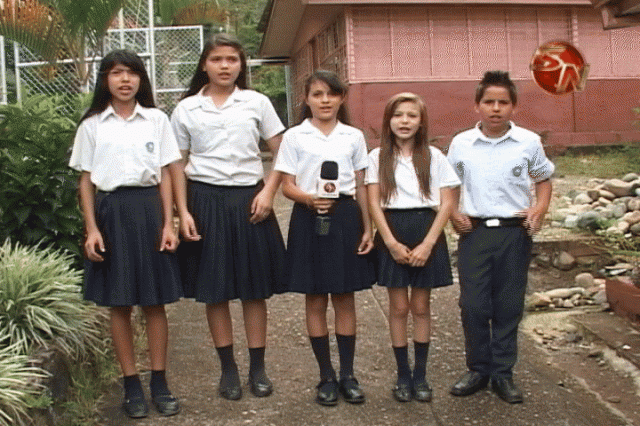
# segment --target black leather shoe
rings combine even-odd
[[[273,390],[273,385],[266,375],[255,379],[250,375],[249,378],[249,382],[250,390],[253,395],[257,397],[266,397],[272,394]]]
[[[523,396],[522,392],[514,383],[512,377],[492,379],[491,387],[494,392],[502,399],[510,404],[523,403]]]
[[[338,384],[336,380],[332,378],[333,379],[323,380],[317,385],[317,391],[316,402],[321,405],[326,406],[333,406],[337,405],[338,401]]]
[[[227,381],[225,384],[222,379],[219,388],[219,394],[224,398],[230,400],[237,400],[241,399],[242,395],[242,390],[239,384],[236,384],[231,381]]]
[[[450,391],[451,394],[455,396],[467,396],[472,394],[484,388],[488,385],[489,380],[489,376],[486,376],[474,371],[468,371],[454,384]]]
[[[180,413],[180,406],[179,402],[177,398],[170,394],[163,394],[161,395],[152,396],[152,402],[158,412],[163,416],[171,416]]]
[[[361,389],[357,380],[352,376],[348,376],[350,377],[341,378],[339,385],[339,391],[342,396],[346,402],[354,404],[364,403],[365,397],[364,393]]]
[[[416,401],[423,402],[430,402],[432,399],[432,390],[427,381],[425,380],[418,383],[414,383],[413,390],[413,396]]]
[[[148,406],[144,398],[145,397],[133,397],[125,400],[122,406],[125,413],[128,417],[137,419],[147,417],[149,411]]]
[[[412,390],[410,386],[405,383],[399,383],[401,384],[396,384],[392,391],[394,399],[399,402],[407,402],[411,401],[412,397]]]

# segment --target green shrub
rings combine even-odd
[[[17,354],[18,349],[16,347],[8,346],[0,349],[0,426],[17,425],[23,425],[28,424],[28,410],[31,406],[30,402],[37,398],[41,390],[37,382],[40,379],[45,377],[45,374],[40,368],[29,366],[28,361],[28,356]]]
[[[27,245],[52,245],[73,252],[78,265],[81,258],[80,244],[82,236],[82,218],[78,207],[76,186],[77,174],[68,167],[69,150],[72,144],[77,122],[86,98],[76,97],[77,111],[72,115],[65,114],[61,109],[65,104],[60,97],[48,97],[41,95],[26,99],[22,105],[0,105],[0,193],[0,242],[8,238]]]
[[[34,345],[54,345],[75,360],[79,356],[101,347],[96,326],[96,308],[83,301],[80,293],[81,273],[71,267],[72,258],[68,253],[50,248],[28,247],[18,244],[12,246],[8,239],[0,248],[0,335],[4,339],[0,343],[0,347],[7,346],[17,349],[19,354],[29,354]]]

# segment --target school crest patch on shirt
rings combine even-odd
[[[521,166],[517,166],[513,168],[512,171],[513,176],[518,177],[520,177],[522,173],[523,167]]]
[[[154,151],[155,146],[154,142],[147,142],[145,145],[146,148],[149,153],[153,153]]]

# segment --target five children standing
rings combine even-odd
[[[344,102],[348,87],[331,71],[315,71],[306,82],[303,121],[280,136],[285,130],[268,98],[246,87],[246,58],[241,45],[232,37],[220,33],[207,42],[188,90],[169,119],[155,107],[148,78],[140,57],[126,51],[111,52],[102,62],[92,105],[79,124],[70,166],[82,172],[79,185],[86,230],[85,298],[111,308],[112,335],[124,377],[124,411],[131,417],[146,417],[148,410],[135,367],[130,319],[132,306],[140,304],[146,316],[152,369],[151,388],[152,402],[162,415],[176,414],[181,406],[169,391],[165,379],[167,327],[164,305],[185,296],[204,303],[207,321],[221,364],[220,395],[231,400],[242,398],[239,370],[234,357],[230,300],[241,299],[250,360],[248,376],[251,393],[262,398],[274,390],[265,368],[267,313],[266,298],[287,291],[305,293],[307,332],[321,373],[315,400],[322,405],[336,405],[340,396],[349,403],[363,403],[366,396],[354,374],[356,338],[355,291],[368,289],[376,282],[388,288],[391,343],[397,364],[397,380],[392,392],[396,401],[431,401],[432,392],[425,373],[431,332],[430,289],[453,284],[450,262],[443,230],[451,215],[455,230],[461,234],[458,267],[460,273],[462,318],[469,371],[450,389],[453,396],[469,395],[491,383],[495,393],[509,402],[522,402],[522,394],[513,383],[511,370],[515,362],[517,326],[521,318],[532,234],[538,231],[549,204],[553,164],[546,158],[538,136],[509,121],[516,102],[515,87],[505,72],[487,72],[476,93],[476,109],[481,119],[476,127],[453,138],[448,157],[429,145],[426,107],[421,97],[408,92],[391,97],[384,111],[381,144],[368,155],[363,132],[349,125]],[[286,250],[271,204],[281,180],[284,195],[294,201]],[[324,162],[337,163],[338,198],[319,198],[318,182]],[[333,303],[340,369],[337,375],[331,361],[327,313],[329,299]],[[258,141],[264,139],[276,158],[274,170],[264,183]],[[408,365],[407,324],[409,313],[413,316],[414,368]],[[173,225],[174,195],[183,241],[179,248]],[[374,246],[372,220],[376,227],[377,256],[370,256]],[[530,182],[535,184],[536,201],[532,204]]]

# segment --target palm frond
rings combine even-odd
[[[14,0],[0,3],[0,34],[23,45],[44,58],[51,61],[55,60],[62,47],[60,36],[62,29],[62,17],[56,10],[37,0],[26,0],[18,1]]]

